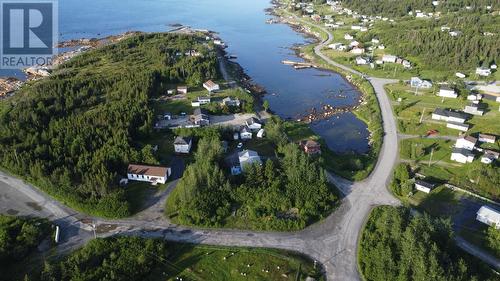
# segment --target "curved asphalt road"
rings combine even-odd
[[[375,90],[381,109],[383,120],[384,135],[383,144],[378,161],[372,174],[363,181],[354,183],[330,174],[328,176],[330,181],[336,185],[345,195],[335,212],[324,220],[301,231],[285,233],[279,232],[262,232],[235,230],[218,230],[183,227],[172,224],[163,217],[163,205],[166,198],[177,182],[173,182],[166,190],[156,195],[149,208],[129,219],[117,220],[105,220],[86,216],[68,208],[20,180],[0,172],[0,206],[9,206],[11,212],[21,205],[21,209],[25,207],[23,203],[33,203],[43,206],[43,210],[36,208],[28,212],[32,215],[39,215],[50,219],[63,226],[63,239],[57,250],[62,253],[81,245],[92,238],[89,225],[81,222],[84,218],[93,221],[101,231],[98,236],[103,237],[115,234],[162,238],[177,241],[218,245],[278,248],[297,251],[308,255],[323,264],[328,280],[360,280],[357,268],[357,242],[365,220],[373,207],[379,205],[400,205],[399,201],[393,197],[386,187],[392,175],[392,170],[398,159],[398,143],[396,127],[389,100],[384,89],[385,84],[394,82],[394,80],[368,78]],[[352,69],[334,62],[320,52],[332,39],[332,35],[322,27],[317,26],[330,36],[315,48],[316,54],[331,64],[358,75],[363,75]],[[9,194],[16,195],[17,200],[9,200]],[[0,208],[1,213],[6,211]]]

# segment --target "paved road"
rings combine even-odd
[[[386,187],[397,159],[397,148],[398,144],[395,123],[387,96],[383,86],[394,81],[375,78],[371,80],[377,94],[383,114],[385,135],[380,157],[372,174],[362,182],[353,183],[330,174],[328,179],[341,189],[345,196],[336,211],[323,221],[298,232],[287,233],[192,229],[178,226],[172,224],[162,217],[163,203],[169,191],[175,186],[175,182],[170,185],[166,192],[157,195],[158,200],[148,209],[129,219],[108,221],[94,218],[89,218],[102,228],[108,227],[109,231],[100,235],[105,236],[118,233],[151,237],[159,237],[179,241],[220,245],[266,247],[278,248],[298,251],[306,254],[319,261],[324,266],[328,280],[359,280],[356,257],[357,241],[364,222],[372,208],[377,205],[399,205],[398,201],[387,191]],[[30,193],[35,192],[42,197],[32,199],[42,206],[47,206],[51,212],[57,214],[58,220],[66,225],[76,225],[84,216],[65,207],[59,203],[35,191],[31,186],[18,182],[18,189],[23,192]],[[345,69],[347,68],[337,64],[321,54],[321,47],[317,47],[316,52],[328,62]],[[70,241],[79,241],[83,243],[86,239],[76,238]],[[81,237],[80,233],[74,232],[74,237]],[[16,180],[6,175],[10,181]],[[329,43],[325,40],[321,46]],[[81,223],[79,227],[85,227]],[[84,236],[88,239],[88,233]]]
[[[212,230],[182,227],[172,224],[162,216],[164,201],[177,182],[172,182],[167,189],[156,194],[151,206],[130,219],[108,220],[87,217],[66,207],[44,194],[37,191],[34,187],[6,174],[0,173],[0,194],[10,194],[14,196],[26,198],[25,200],[3,200],[1,205],[10,206],[0,210],[2,212],[20,212],[27,206],[21,202],[28,200],[40,208],[24,211],[33,215],[48,216],[62,226],[66,237],[57,249],[62,253],[83,244],[91,237],[90,227],[80,221],[85,218],[94,221],[100,231],[99,236],[103,237],[116,234],[155,237],[178,241],[219,245],[281,248],[305,253],[320,262],[324,267],[328,280],[360,280],[356,261],[357,242],[365,220],[373,207],[379,205],[400,205],[399,201],[390,194],[386,187],[391,177],[392,170],[398,159],[398,141],[396,127],[389,100],[384,89],[385,84],[395,82],[393,80],[374,78],[368,78],[375,90],[381,109],[383,119],[384,137],[379,159],[372,174],[365,180],[353,183],[328,173],[329,180],[337,186],[345,195],[335,212],[324,220],[301,231],[285,233],[232,230]],[[329,39],[321,43],[315,50],[316,54],[331,64],[356,74],[361,74],[345,66],[337,64],[321,53],[321,48],[329,44],[333,36],[321,26],[317,26],[329,34]],[[5,188],[6,185],[14,188]]]

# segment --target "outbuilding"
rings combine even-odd
[[[416,189],[425,193],[429,193],[434,189],[435,185],[431,183],[426,182],[421,180],[416,180],[415,183],[415,187]]]
[[[174,141],[174,149],[176,153],[189,154],[192,146],[192,138],[190,137],[185,137],[177,136],[175,140]]]
[[[481,222],[493,227],[496,229],[500,229],[500,213],[499,211],[488,206],[483,206],[478,210],[477,214],[476,219]]]
[[[455,90],[448,87],[443,87],[439,89],[438,96],[442,97],[453,98],[457,98],[458,96]]]
[[[473,150],[477,142],[477,139],[471,136],[463,136],[456,140],[455,147],[458,148],[463,148],[469,150]]]

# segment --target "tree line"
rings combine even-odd
[[[373,210],[364,229],[360,240],[359,261],[361,272],[366,280],[441,280],[445,281],[464,280],[495,280],[495,276],[491,269],[464,253],[455,244],[450,220],[434,219],[427,215],[412,214],[409,208],[401,207],[397,208],[385,206]]]
[[[463,9],[467,6],[470,6],[472,11],[487,11],[485,6],[493,5],[494,7],[493,1],[487,0],[455,0],[439,1],[439,5],[433,6],[432,1],[422,0],[401,0],[397,1],[389,0],[374,0],[370,1],[356,0],[343,0],[342,4],[347,7],[366,15],[381,15],[391,17],[399,17],[407,15],[411,11],[420,10],[426,12],[455,12]]]
[[[154,115],[150,99],[165,91],[168,85],[175,83],[185,83],[189,85],[198,85],[206,79],[218,76],[216,56],[201,44],[206,40],[197,36],[166,34],[143,34],[80,55],[62,65],[49,77],[26,85],[11,99],[7,101],[0,115],[0,166],[33,182],[47,192],[74,207],[96,215],[112,217],[128,216],[131,208],[125,198],[124,191],[116,186],[120,177],[126,175],[127,163],[134,162],[156,164],[150,152],[139,145],[139,140],[148,138],[151,134]],[[183,55],[187,50],[198,49],[203,55],[198,57]]]
[[[468,13],[457,15],[445,15],[436,20],[416,20],[400,21],[396,23],[382,22],[369,33],[374,37],[380,38],[382,42],[388,46],[394,54],[408,59],[415,58],[414,63],[417,68],[428,68],[438,70],[450,70],[465,72],[474,71],[476,67],[483,66],[487,67],[500,61],[500,36],[497,31],[500,27],[500,19],[487,14]],[[441,26],[446,26],[453,30],[461,32],[458,36],[451,36],[448,31],[441,31]]]
[[[50,237],[51,227],[47,220],[42,219],[17,217],[2,215],[0,215],[0,275],[2,279],[8,280],[12,277],[11,266],[24,260],[42,241],[42,240]]]
[[[247,167],[243,175],[235,177],[229,175],[230,166],[224,160],[220,138],[214,136],[203,138],[199,141],[194,163],[188,166],[173,195],[167,204],[174,204],[180,222],[186,224],[214,227],[224,226],[231,220],[247,221],[252,228],[286,230],[303,228],[308,224],[325,216],[332,209],[337,198],[327,180],[324,171],[315,160],[303,153],[296,144],[288,143],[282,129],[273,121],[269,121],[266,126],[269,138],[278,142],[277,148],[278,158],[264,160],[262,165],[254,165]]]

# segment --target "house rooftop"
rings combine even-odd
[[[415,180],[415,184],[426,187],[431,189],[434,188],[435,184],[430,183],[420,180]]]
[[[128,167],[127,172],[130,174],[145,175],[159,177],[164,177],[167,173],[168,169],[167,167],[155,166],[147,165],[133,164],[129,164]]]
[[[465,156],[473,156],[474,154],[470,151],[464,148],[458,148],[454,147],[452,151],[452,153],[456,153],[461,154]]]
[[[495,141],[496,139],[497,138],[493,135],[483,134],[479,134],[479,138],[483,139],[487,139]]]
[[[464,139],[470,142],[475,144],[476,143],[478,139],[471,136],[464,136],[460,138],[463,139]]]
[[[193,115],[197,116],[202,115],[208,115],[206,111],[207,110],[205,110],[201,108],[196,108],[193,113]]]
[[[213,87],[217,86],[217,84],[211,80],[209,80],[205,82],[204,85],[206,85],[208,87]]]
[[[246,122],[249,126],[250,125],[256,123],[260,124],[260,122],[257,118],[253,117],[249,118],[246,120]]]
[[[488,206],[483,206],[478,210],[477,215],[488,218],[489,220],[499,222],[500,220],[500,211],[498,211]]]
[[[192,140],[192,138],[190,137],[185,137],[177,136],[174,141],[174,145],[189,145],[189,144]]]

